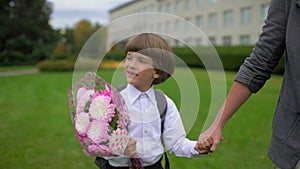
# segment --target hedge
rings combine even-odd
[[[74,68],[74,62],[70,60],[52,60],[46,59],[48,60],[44,60],[37,63],[37,66],[40,71],[72,71]]]
[[[201,60],[195,52],[196,52],[201,55],[201,58],[206,57],[204,58],[209,59],[209,57],[218,57],[217,54],[218,54],[223,66],[225,70],[234,70],[234,71],[238,70],[240,66],[243,62],[246,57],[251,53],[253,47],[249,46],[242,46],[240,47],[215,47],[215,49],[211,48],[203,47],[193,48],[193,51],[192,49],[187,47],[173,48],[173,53],[177,56],[182,60],[189,66],[194,67],[199,67],[203,68],[204,66]],[[125,58],[124,50],[115,50],[106,54],[105,58],[107,59],[122,60]]]
[[[243,63],[246,57],[248,57],[252,51],[253,47],[254,46],[216,46],[215,48],[201,47],[196,47],[192,49],[188,47],[181,47],[173,48],[173,53],[186,63],[188,66],[193,67],[198,67],[203,68],[205,67],[200,59],[195,52],[199,53],[201,58],[206,57],[207,60],[208,58],[214,56],[215,58],[217,54],[219,57],[223,66],[224,70],[233,71],[237,71],[239,68]],[[120,60],[124,60],[125,56],[124,50],[118,49],[115,50],[110,52],[106,54],[105,59]],[[275,68],[275,73],[280,74],[284,73],[284,68],[285,62],[283,57],[280,61],[276,69]],[[214,68],[212,64],[210,68]]]
[[[184,47],[173,48],[173,53],[186,63],[185,64],[191,67],[195,67],[211,69],[216,69],[215,65],[211,64],[210,67],[205,67],[200,58],[202,58],[208,60],[213,57],[219,57],[224,69],[228,71],[237,71],[244,61],[246,57],[248,57],[252,51],[253,46],[236,46],[232,47],[216,46],[215,48],[199,47],[192,48]],[[56,60],[45,60],[38,63],[38,68],[42,71],[70,71],[74,69],[75,61],[66,59],[58,59]],[[113,63],[113,61],[122,61],[126,57],[123,49],[117,49],[107,53],[104,58],[104,61],[112,61],[112,62],[105,65],[104,67],[111,67],[112,64],[118,65],[118,63]],[[283,74],[284,70],[285,60],[283,56],[274,72],[277,74]],[[92,62],[96,62],[93,60],[87,60],[80,64],[80,66],[76,69],[89,69],[89,65],[93,65]],[[196,53],[201,54],[199,59],[198,55]]]
[[[71,59],[66,59],[62,60],[60,59],[58,60],[44,60],[38,63],[37,66],[40,71],[73,71],[76,61],[70,60]],[[88,60],[81,61],[76,64],[76,70],[91,70],[95,69],[95,63],[99,62],[97,60],[87,59]],[[104,69],[114,69],[120,66],[121,62],[119,61],[103,60],[105,61],[102,61],[99,68]]]

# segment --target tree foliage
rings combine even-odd
[[[85,43],[89,38],[95,31],[95,30],[92,24],[89,20],[83,19],[76,24],[73,31],[74,49],[74,53],[79,53],[81,49]]]
[[[79,54],[79,53],[85,44],[92,35],[102,27],[99,23],[94,25],[88,20],[86,19],[82,19],[77,22],[73,28],[62,28],[58,30],[56,31],[58,31],[60,35],[60,39],[56,46],[55,50],[54,51],[55,58],[67,58],[75,60]]]
[[[53,7],[51,3],[46,0],[2,0],[0,3],[0,25],[1,23],[0,32],[0,65],[32,64],[36,63],[38,61],[46,58],[50,58],[54,47],[56,46],[57,36],[49,24],[50,16]]]

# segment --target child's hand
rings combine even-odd
[[[213,138],[211,137],[207,138],[206,136],[200,135],[197,143],[195,147],[194,146],[195,150],[196,150],[200,153],[198,154],[207,154],[211,152],[210,149],[212,147],[213,143]]]
[[[136,154],[136,140],[132,138],[130,138],[130,139],[124,153],[124,155],[130,157]]]

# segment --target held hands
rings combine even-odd
[[[199,135],[198,141],[196,147],[195,145],[195,150],[196,150],[201,154],[206,154],[211,153],[215,151],[219,143],[223,140],[222,133],[222,129],[218,128],[219,127],[213,128],[211,127],[203,133]]]
[[[211,153],[210,149],[213,144],[213,138],[209,137],[208,139],[207,136],[205,136],[199,135],[199,137],[198,142],[197,142],[195,147],[193,148],[197,151],[198,151],[199,154],[208,154],[210,151]]]
[[[136,143],[137,143],[135,139],[131,138],[130,139],[124,152],[124,155],[130,157],[131,157],[136,154]]]

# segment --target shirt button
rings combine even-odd
[[[143,132],[146,134],[149,132],[146,130]]]

